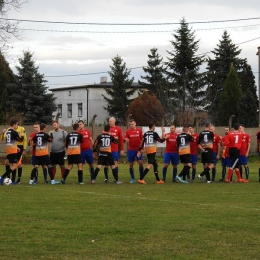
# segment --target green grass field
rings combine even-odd
[[[0,187],[0,210],[1,214],[0,249],[0,259],[173,259],[259,259],[260,229],[260,215],[259,197],[260,184],[258,180],[258,163],[250,163],[250,183],[218,183],[208,184],[197,181],[189,184],[171,183],[171,168],[168,169],[167,182],[162,185],[156,185],[152,170],[145,179],[148,185],[129,184],[128,164],[120,164],[120,180],[125,182],[121,185],[117,185],[111,182],[104,184],[103,170],[100,171],[96,185],[90,185],[86,165],[84,168],[86,185],[77,185],[76,169],[72,170],[65,185],[54,185],[44,184],[41,170],[39,171],[39,185],[28,185],[31,166],[24,166],[24,173],[21,185]],[[220,177],[221,165],[217,165],[217,181]],[[1,165],[0,169],[3,173],[6,169]],[[58,170],[57,179],[61,176]],[[202,165],[198,165],[199,173]]]

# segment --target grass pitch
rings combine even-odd
[[[76,168],[71,171],[66,185],[55,185],[43,184],[42,172],[39,170],[39,185],[28,185],[31,166],[24,166],[22,184],[18,186],[0,186],[0,195],[1,228],[0,235],[0,259],[174,259],[259,259],[260,229],[259,213],[260,215],[259,196],[260,184],[258,180],[258,163],[251,163],[250,168],[250,183],[233,183],[229,184],[216,182],[212,184],[201,183],[197,180],[192,184],[171,183],[172,168],[168,167],[167,182],[163,185],[157,185],[151,170],[145,179],[148,185],[129,184],[130,179],[127,164],[120,164],[119,169],[120,180],[125,182],[121,185],[117,185],[112,182],[105,184],[102,169],[99,174],[96,185],[90,185],[86,166],[84,166],[85,185],[77,185]],[[217,181],[220,177],[221,165],[217,165]],[[4,166],[0,166],[1,172],[5,171]],[[198,164],[198,174],[202,168]],[[56,180],[60,176],[58,169]],[[163,164],[160,164],[160,172]]]

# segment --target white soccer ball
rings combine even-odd
[[[4,185],[8,185],[12,184],[12,180],[9,178],[5,178],[4,181]]]

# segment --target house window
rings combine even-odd
[[[68,95],[71,96],[71,92],[70,90]]]
[[[82,117],[82,103],[78,103],[78,117]]]
[[[72,104],[68,104],[67,107],[68,105],[68,118],[71,118],[72,116]]]
[[[57,106],[57,110],[60,118],[62,118],[62,104],[60,104]]]

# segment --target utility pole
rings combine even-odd
[[[258,110],[259,110],[258,114],[259,122],[258,120],[260,126],[260,45],[258,48],[258,52],[255,54],[258,55],[258,92],[259,106]]]

